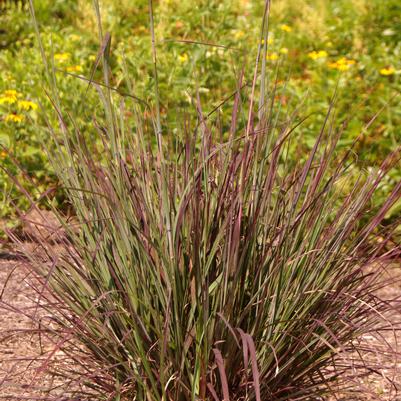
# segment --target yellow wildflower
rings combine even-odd
[[[15,90],[5,90],[4,93],[5,96],[14,96],[16,97],[21,95]]]
[[[23,121],[25,117],[23,115],[17,114],[9,114],[5,116],[5,121],[8,122],[19,123]]]
[[[80,36],[76,34],[71,34],[69,37],[71,41],[78,41],[80,38]]]
[[[325,50],[321,50],[317,51],[313,51],[308,53],[308,57],[312,59],[313,60],[322,59],[320,58],[325,58],[329,55],[328,54]]]
[[[390,66],[383,68],[379,71],[381,75],[385,76],[389,76],[394,74],[395,72],[395,71],[394,67]]]
[[[342,57],[336,62],[340,65],[351,65],[355,64],[355,60],[349,59],[346,58],[346,57]]]
[[[293,29],[289,26],[285,24],[281,24],[283,25],[280,25],[280,29],[285,32],[291,32],[292,30]]]
[[[69,66],[65,69],[69,72],[80,72],[82,71],[82,67],[79,65],[75,65],[73,66]]]
[[[289,51],[288,48],[283,47],[283,48],[280,49],[280,53],[283,54],[288,54]]]
[[[0,150],[0,157],[5,158],[7,155],[7,151],[6,153],[3,149],[1,152]]]
[[[178,59],[180,63],[185,63],[187,62],[189,58],[187,54],[185,53],[181,55],[178,55]]]
[[[39,106],[35,103],[31,101],[27,100],[22,100],[18,101],[18,107],[23,110],[36,110],[38,107]]]
[[[350,67],[349,65],[345,64],[338,64],[336,68],[337,70],[341,71],[345,71],[349,69]]]
[[[334,62],[327,63],[330,68],[336,69],[340,71],[345,71],[349,69],[352,64],[353,66],[356,62],[357,61],[350,59],[345,58],[347,57],[341,57],[341,58]]]
[[[54,56],[54,58],[56,61],[63,62],[67,61],[71,56],[70,53],[56,53]]]
[[[89,55],[88,59],[90,60],[88,61],[95,61],[96,60],[96,56],[94,55]]]
[[[314,60],[318,59],[318,53],[315,51],[311,51],[313,52],[310,52],[307,54],[309,58],[313,59]]]
[[[9,104],[12,104],[16,102],[18,100],[14,97],[2,96],[0,98],[0,105],[5,103]]]
[[[3,94],[0,97],[0,104],[4,104],[5,103],[9,104],[13,104],[17,102],[17,98],[21,96],[22,95],[15,90],[5,90]]]
[[[269,60],[274,61],[278,59],[278,54],[274,52],[272,53],[270,53],[266,55],[266,60]]]
[[[338,64],[335,62],[330,62],[326,64],[329,66],[327,67],[334,69],[336,69]]]
[[[239,39],[245,36],[245,35],[244,31],[238,30],[240,31],[236,31],[234,34],[234,38],[236,39]]]

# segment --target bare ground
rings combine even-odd
[[[53,384],[51,376],[40,374],[41,365],[46,361],[46,352],[51,348],[51,344],[35,333],[36,326],[28,316],[35,310],[37,300],[35,291],[29,285],[26,279],[26,273],[21,263],[13,260],[0,260],[0,283],[1,307],[0,336],[0,400],[25,400],[44,399],[46,395],[45,389]],[[43,310],[38,312],[43,314]]]
[[[368,375],[358,381],[357,386],[359,393],[353,398],[339,397],[340,401],[360,400],[369,401],[373,400],[386,401],[401,401],[401,260],[383,270],[383,282],[387,284],[377,290],[376,295],[382,299],[388,301],[392,308],[387,314],[377,319],[382,321],[382,325],[385,329],[374,335],[368,335],[364,336],[359,340],[362,358],[367,363],[365,365],[375,367]]]

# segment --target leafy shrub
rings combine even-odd
[[[355,339],[377,329],[378,316],[389,307],[372,294],[379,269],[372,273],[371,264],[385,264],[397,251],[382,252],[386,242],[369,241],[380,228],[380,222],[401,194],[401,183],[395,186],[385,202],[375,211],[370,198],[399,157],[393,151],[376,170],[351,181],[350,172],[352,146],[342,155],[336,148],[344,128],[335,126],[331,105],[310,153],[294,164],[288,156],[296,128],[303,122],[298,110],[288,114],[275,104],[282,94],[265,76],[265,46],[259,47],[257,67],[250,87],[244,86],[240,73],[226,133],[203,112],[199,95],[192,99],[197,115],[196,122],[184,118],[181,125],[183,141],[164,135],[169,128],[161,124],[158,95],[151,109],[120,95],[107,86],[110,79],[109,46],[103,46],[104,86],[92,84],[99,94],[105,120],[93,121],[99,141],[87,142],[74,116],[66,111],[54,85],[48,88],[60,126],[49,125],[56,150],[48,154],[76,214],[79,231],[65,224],[64,252],[42,245],[52,264],[44,264],[42,258],[30,253],[31,267],[39,275],[37,288],[52,315],[50,324],[43,331],[56,345],[42,366],[49,368],[56,352],[63,351],[72,363],[54,367],[54,373],[77,385],[68,392],[79,398],[129,400],[270,400],[319,399],[337,387],[347,386],[356,366],[349,353],[359,348]],[[133,114],[136,123],[128,123]],[[154,137],[158,146],[150,145]]]

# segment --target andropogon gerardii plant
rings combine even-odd
[[[268,2],[263,20],[260,45],[252,79],[246,83],[244,71],[238,74],[238,88],[232,95],[231,115],[222,125],[204,112],[197,94],[193,99],[198,121],[183,120],[181,137],[172,139],[167,127],[161,125],[158,93],[151,106],[113,88],[109,69],[111,37],[101,30],[99,6],[95,0],[102,46],[94,66],[103,68],[103,83],[88,77],[88,90],[97,89],[104,112],[103,121],[93,120],[99,142],[89,143],[57,95],[56,72],[48,62],[48,95],[59,118],[59,127],[49,126],[54,143],[49,155],[77,219],[74,226],[65,224],[66,235],[60,238],[62,250],[42,243],[47,262],[38,254],[29,253],[30,269],[36,273],[34,284],[51,317],[42,334],[55,343],[42,365],[66,382],[65,399],[92,399],[154,401],[218,400],[317,400],[347,388],[353,394],[353,379],[366,368],[363,360],[358,361],[358,338],[383,326],[382,316],[389,306],[374,295],[380,269],[397,254],[397,249],[384,250],[387,240],[375,241],[382,219],[401,194],[401,183],[395,187],[384,204],[374,210],[370,201],[383,176],[399,161],[399,150],[387,156],[378,170],[359,175],[348,191],[353,147],[341,155],[335,147],[346,125],[333,127],[334,98],[311,151],[299,162],[289,157],[295,129],[302,121],[302,104],[292,112],[280,110],[281,91],[266,67]],[[150,20],[153,48],[155,85],[157,89],[157,57],[151,0]],[[69,363],[53,364],[53,357],[62,351]],[[133,125],[126,123],[127,110],[136,117]]]

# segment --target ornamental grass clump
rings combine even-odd
[[[275,83],[269,85],[265,62],[266,46],[259,49],[253,80],[248,83],[241,72],[230,113],[223,123],[204,113],[199,97],[192,99],[198,120],[183,120],[181,137],[174,137],[161,123],[157,93],[154,106],[135,102],[112,88],[109,64],[110,37],[100,31],[103,44],[98,58],[103,64],[104,82],[91,81],[87,90],[97,89],[104,112],[104,121],[93,120],[98,140],[87,141],[56,95],[55,79],[50,79],[49,95],[58,116],[59,126],[50,126],[56,150],[48,153],[78,223],[65,226],[68,235],[60,239],[63,251],[43,245],[50,263],[43,263],[43,255],[29,254],[39,296],[52,318],[41,320],[42,334],[55,344],[41,366],[69,384],[64,393],[67,399],[162,401],[211,400],[325,400],[329,393],[353,389],[355,377],[371,368],[358,359],[358,337],[384,328],[383,315],[389,306],[373,295],[380,270],[397,252],[388,248],[384,233],[381,242],[375,241],[384,215],[400,196],[401,183],[395,187],[384,204],[373,207],[370,199],[386,174],[398,160],[398,152],[388,155],[378,170],[351,179],[352,147],[343,154],[335,148],[345,126],[335,127],[331,121],[334,100],[309,153],[297,161],[290,157],[301,106],[292,113],[282,111],[276,101],[281,95]],[[70,363],[54,364],[52,359],[61,352]],[[126,122],[127,114],[136,116],[134,125]],[[154,51],[155,81],[157,87],[157,55]],[[266,23],[261,32],[267,44]]]

